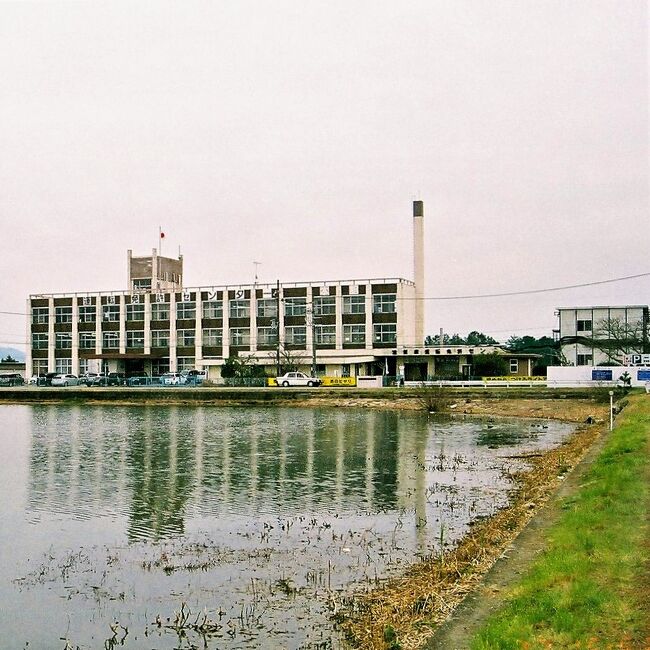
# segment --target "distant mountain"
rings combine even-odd
[[[18,349],[11,347],[0,347],[0,361],[8,356],[10,356],[17,361],[21,362],[25,361],[25,353]]]

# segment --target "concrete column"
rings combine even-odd
[[[119,354],[126,354],[126,316],[125,295],[123,294],[119,296]]]
[[[26,302],[26,312],[27,316],[26,321],[26,346],[25,369],[25,381],[27,382],[34,373],[32,365],[33,365],[32,358],[32,348],[33,344],[31,327],[32,323],[32,312],[31,299],[28,298]]]
[[[170,300],[169,304],[170,314],[169,350],[170,361],[170,372],[177,372],[177,346],[176,323],[176,295],[173,289],[170,293]]]
[[[222,341],[222,354],[224,359],[227,359],[230,355],[229,320],[229,292],[227,287],[223,289],[222,310],[222,320],[223,324]]]
[[[48,300],[48,372],[55,372],[55,338],[54,323],[55,319],[54,298],[50,297]]]
[[[151,355],[151,293],[145,293],[144,296],[144,355]]]
[[[72,299],[72,311],[71,346],[71,353],[72,367],[71,372],[75,375],[79,376],[79,329],[78,327],[79,317],[78,298],[75,294]]]
[[[202,348],[203,344],[202,337],[202,293],[200,289],[197,289],[195,295],[196,314],[195,323],[195,368],[199,369],[203,369],[202,358]]]

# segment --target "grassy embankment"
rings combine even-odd
[[[501,611],[492,617],[471,643],[472,650],[559,648],[650,648],[650,569],[648,556],[650,532],[650,398],[643,395],[632,397],[605,446],[587,473],[577,493],[562,502],[562,516],[547,534],[546,550],[533,564],[528,574],[511,590]]]

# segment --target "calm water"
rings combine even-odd
[[[149,407],[1,406],[0,415],[1,466],[0,597],[0,648],[194,648],[338,648],[337,636],[328,619],[331,604],[354,590],[404,569],[404,565],[460,538],[473,518],[488,515],[505,504],[510,484],[506,473],[517,461],[507,457],[556,444],[573,429],[568,424],[435,419],[417,414],[335,409]],[[183,636],[170,627],[180,609],[192,611]],[[211,635],[187,628],[200,615],[197,625],[206,619]]]

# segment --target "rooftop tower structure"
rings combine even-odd
[[[151,256],[139,257],[134,257],[130,248],[127,252],[128,291],[147,291],[167,289],[182,289],[183,269],[183,257],[179,254],[178,259],[160,256],[156,248],[153,248]]]

